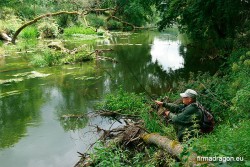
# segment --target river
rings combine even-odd
[[[96,103],[101,102],[107,93],[112,93],[120,87],[127,91],[139,93],[144,92],[151,94],[161,95],[175,85],[179,77],[185,77],[191,71],[205,70],[214,71],[214,64],[200,64],[198,60],[189,58],[187,48],[184,46],[175,33],[144,32],[142,33],[113,33],[109,39],[100,39],[88,44],[95,49],[103,49],[112,48],[113,50],[102,55],[114,58],[117,62],[99,60],[71,65],[67,65],[51,67],[38,68],[30,66],[24,57],[21,57],[17,54],[9,55],[4,58],[0,59],[0,151],[0,166],[5,167],[13,167],[17,166],[22,167],[66,167],[73,166],[79,159],[77,152],[84,152],[95,142],[99,135],[96,131],[95,124],[107,130],[112,125],[113,127],[120,126],[120,123],[94,115]],[[78,45],[85,42],[81,40],[73,40],[69,41],[70,45]],[[77,119],[73,119],[69,117],[71,115],[80,115],[81,117]]]

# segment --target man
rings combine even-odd
[[[194,136],[195,134],[195,130],[196,128],[199,132],[199,127],[195,126],[194,127],[195,121],[196,120],[198,125],[199,123],[200,125],[202,115],[202,111],[197,107],[196,103],[196,99],[198,95],[197,92],[191,89],[187,89],[184,93],[179,93],[182,98],[183,105],[178,105],[171,103],[166,103],[159,101],[155,101],[157,105],[165,107],[168,110],[164,112],[166,116],[170,121],[172,123],[173,123],[176,130],[177,136],[179,141],[182,142],[184,137],[189,138]]]

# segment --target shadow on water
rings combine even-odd
[[[57,67],[39,68],[29,68],[21,58],[8,57],[1,61],[0,70],[5,71],[0,73],[0,157],[1,165],[10,167],[19,164],[20,167],[35,166],[73,166],[78,158],[76,152],[82,152],[88,148],[96,139],[98,135],[94,126],[97,125],[107,129],[114,123],[114,121],[99,117],[89,117],[94,110],[93,106],[104,98],[107,93],[115,92],[120,86],[127,91],[139,93],[147,91],[150,94],[156,94],[160,95],[171,89],[176,81],[180,78],[185,78],[189,72],[206,71],[215,72],[218,66],[214,63],[200,62],[197,57],[200,54],[193,48],[187,48],[177,39],[176,34],[149,32],[142,33],[114,33],[112,37],[108,39],[104,39],[94,42],[88,42],[89,48],[105,49],[112,48],[114,52],[109,52],[102,55],[115,58],[119,63],[99,61]],[[27,77],[31,74],[38,74],[45,77]],[[21,59],[22,69],[15,70],[18,64]],[[72,42],[72,47],[79,44]],[[118,126],[121,124],[117,123],[112,126]]]

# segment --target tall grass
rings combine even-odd
[[[150,112],[150,106],[146,99],[144,94],[138,94],[127,92],[121,88],[119,90],[112,94],[110,94],[106,95],[105,100],[105,101],[99,104],[97,108],[102,109],[113,111],[118,111],[123,114],[135,115],[136,116],[142,120],[143,120],[144,124],[148,131],[153,132],[155,132],[164,133],[163,126],[162,122],[161,124],[159,118],[156,113]]]
[[[44,50],[42,53],[41,55],[41,53],[37,53],[33,55],[31,62],[31,64],[36,66],[43,67],[56,65],[60,64],[60,62],[61,54],[53,51],[48,50]]]
[[[29,26],[31,27],[26,27],[25,30],[24,28],[22,32],[21,30],[20,37],[21,37],[26,39],[37,38],[39,34],[38,29],[34,26]]]

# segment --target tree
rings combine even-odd
[[[180,30],[189,34],[192,39],[218,39],[235,38],[236,34],[245,31],[245,27],[249,19],[250,14],[249,10],[250,6],[250,2],[245,0],[188,0],[169,0],[164,2],[158,2],[158,10],[161,11],[161,20],[159,23],[159,28],[162,29],[167,26],[170,26],[176,24],[178,25]]]
[[[152,0],[104,0],[101,5],[101,7],[108,7],[115,8],[115,11],[110,15],[112,15],[111,19],[116,17],[120,19],[136,26],[143,26],[149,19],[151,15],[152,17],[153,12],[152,7],[154,5],[154,1]]]

